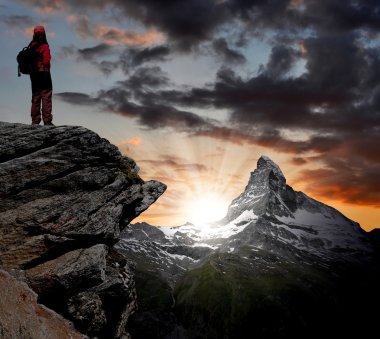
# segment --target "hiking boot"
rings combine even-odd
[[[51,126],[56,126],[51,122],[47,122],[43,124],[46,126],[46,125]]]

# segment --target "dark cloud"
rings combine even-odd
[[[217,57],[221,58],[224,61],[228,63],[232,63],[241,64],[246,62],[246,57],[245,59],[244,55],[237,51],[230,48],[226,39],[224,38],[220,38],[213,41],[212,45]]]
[[[74,57],[79,61],[83,62],[87,62],[91,64],[101,71],[103,74],[108,75],[113,71],[119,67],[119,63],[117,61],[104,59],[105,58],[111,58],[115,59],[118,55],[118,49],[114,46],[103,43],[97,45],[80,49],[77,48],[73,45],[61,47],[58,55],[63,58]]]
[[[164,129],[169,128],[174,129],[178,132],[185,132],[191,130],[202,130],[211,126],[211,122],[207,119],[200,116],[189,111],[180,110],[174,107],[150,102],[149,104],[143,103],[139,104],[132,101],[133,94],[129,87],[129,83],[125,88],[121,83],[119,87],[115,87],[111,89],[99,91],[97,95],[92,97],[86,94],[69,92],[56,94],[56,97],[66,102],[79,105],[88,105],[93,106],[95,105],[103,110],[123,115],[123,116],[136,119],[138,124],[146,128],[153,129]]]
[[[360,156],[352,155],[348,157],[344,157],[334,154],[334,156],[328,155],[324,155],[322,160],[326,164],[326,168],[314,169],[306,169],[301,172],[297,180],[306,184],[306,188],[309,193],[317,197],[321,197],[353,204],[368,205],[376,207],[380,207],[380,181],[377,179],[380,172],[380,163],[375,164],[367,161]],[[314,185],[317,181],[318,185]]]
[[[127,75],[138,67],[146,63],[154,64],[158,62],[162,62],[167,61],[171,51],[168,45],[162,45],[151,47],[129,47],[120,52],[120,48],[105,43],[101,43],[92,47],[78,48],[73,45],[69,46],[65,46],[60,49],[59,55],[64,58],[72,56],[76,57],[78,60],[90,63],[107,75],[117,68],[121,68]]]
[[[94,98],[64,92],[60,97],[75,103],[98,105],[106,110],[130,117],[146,128],[169,128],[188,133],[192,136],[203,136],[240,144],[258,145],[291,155],[293,165],[317,164],[321,169],[304,171],[299,179],[309,184],[308,190],[320,196],[340,199],[348,202],[378,205],[380,188],[376,180],[379,172],[380,154],[377,149],[380,142],[380,53],[378,37],[380,29],[380,2],[359,0],[302,1],[286,0],[196,0],[192,1],[182,0],[162,1],[148,0],[130,1],[112,0],[107,3],[117,7],[120,11],[167,36],[168,45],[152,47],[127,47],[119,60],[104,62],[103,66],[111,70],[113,63],[124,70],[127,78],[110,89],[100,92]],[[224,67],[219,70],[214,81],[202,86],[192,88],[176,87],[154,63],[167,61],[173,53],[192,50],[196,53],[204,49],[197,48],[211,46],[226,64],[234,64],[234,70]],[[269,58],[258,73],[245,75],[237,67],[245,61],[244,53],[253,35],[273,44]],[[219,123],[193,113],[194,108],[229,111],[227,122]],[[83,51],[100,63],[102,48]],[[100,6],[85,0],[81,5],[89,8]],[[235,32],[229,36],[225,34],[229,29]]]
[[[169,45],[159,45],[159,46],[140,48],[135,47],[127,48],[121,56],[121,60],[124,64],[125,69],[129,70],[130,67],[134,67],[139,66],[147,62],[162,62],[167,61],[169,56],[171,52]]]
[[[102,43],[95,46],[79,49],[77,51],[78,54],[81,58],[86,59],[93,59],[101,56],[105,56],[108,55],[114,51],[114,47],[104,43]]]
[[[37,25],[37,22],[29,16],[25,15],[11,15],[7,16],[5,15],[1,15],[0,17],[2,22],[11,29],[13,30],[15,29],[24,31],[26,29]]]
[[[134,0],[128,1],[114,0],[115,4],[124,9],[126,14],[139,20],[148,26],[154,26],[159,30],[166,33],[170,41],[180,49],[186,51],[203,41],[211,39],[216,29],[228,19],[227,4],[223,2],[212,0],[194,0],[190,1],[184,0],[165,1],[145,0]]]
[[[209,128],[205,128],[201,130],[193,132],[193,135],[202,136],[206,136],[215,139],[242,145],[247,144],[270,148],[279,152],[294,154],[301,154],[309,152],[316,152],[321,153],[326,152],[338,147],[342,141],[334,137],[328,137],[310,136],[307,140],[299,141],[292,140],[284,136],[277,130],[264,129],[256,128],[251,130],[247,129],[245,130],[237,128],[222,127],[216,126],[209,126]]]
[[[297,60],[301,57],[301,53],[292,48],[288,46],[282,45],[277,45],[273,47],[270,55],[269,60],[266,66],[265,72],[267,73],[269,77],[276,79],[277,78],[279,79],[285,76],[291,71]]]
[[[345,1],[333,0],[326,2],[316,0],[306,1],[306,10],[304,15],[307,20],[316,27],[326,32],[334,32],[351,31],[360,28],[372,29],[377,30],[380,28],[380,3],[376,1],[354,0]]]
[[[127,81],[123,82],[123,85],[129,88],[134,92],[136,96],[141,93],[144,88],[157,88],[171,84],[169,78],[165,72],[163,72],[161,68],[157,66],[151,67],[140,67],[131,75]],[[145,98],[145,101],[150,100],[150,92],[147,92],[146,95],[142,95],[143,98]]]
[[[94,105],[98,103],[98,100],[85,93],[71,92],[60,92],[62,93],[58,93],[54,94],[57,98],[63,101],[68,102],[75,105]]]
[[[87,13],[92,10],[97,11],[104,11],[106,7],[112,7],[116,17],[120,20],[121,12],[129,18],[131,17],[139,21],[148,27],[153,27],[167,35],[170,42],[182,50],[187,51],[203,42],[213,40],[214,34],[222,28],[230,26],[240,27],[242,31],[250,30],[256,33],[266,30],[280,30],[282,34],[293,34],[308,29],[326,33],[341,32],[348,32],[360,29],[376,31],[380,29],[380,5],[379,1],[351,0],[344,1],[338,0],[321,1],[317,0],[298,1],[290,0],[228,0],[224,1],[216,0],[174,0],[168,1],[146,0],[112,0],[105,2],[86,0],[81,1],[69,0],[17,0],[41,11],[57,10],[72,13]],[[89,33],[85,24],[82,32]],[[236,25],[237,21],[241,26]]]

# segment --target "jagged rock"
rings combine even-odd
[[[82,292],[74,296],[69,299],[67,307],[69,313],[72,319],[75,319],[75,321],[79,330],[90,335],[93,335],[99,332],[105,327],[107,322],[105,313],[102,307],[102,302],[100,298],[96,293],[92,292]]]
[[[0,338],[31,338],[35,339],[56,338],[65,338],[78,339],[86,337],[74,329],[71,323],[58,314],[37,302],[37,294],[30,289],[25,283],[19,281],[3,270],[0,270],[0,288],[1,292],[0,301]]]
[[[138,168],[133,160],[123,156],[116,147],[93,132],[81,127],[71,126],[49,127],[4,123],[0,122],[0,132],[2,139],[0,147],[0,268],[8,270],[23,270],[27,281],[39,295],[39,300],[74,322],[77,328],[102,338],[119,338],[129,336],[125,328],[129,317],[136,309],[136,295],[133,276],[133,265],[111,247],[119,240],[122,229],[152,204],[166,189],[165,185],[154,180],[145,182],[138,176]],[[88,296],[94,296],[93,304]]]
[[[55,259],[45,262],[26,271],[26,276],[30,286],[39,294],[39,299],[49,304],[51,297],[50,293],[56,294],[58,290],[63,294],[72,293],[95,286],[105,281],[106,257],[108,249],[104,244],[99,244],[86,249],[80,249],[69,252]]]
[[[31,126],[1,123],[0,128],[3,139],[0,149],[0,196],[2,200],[0,208],[0,225],[8,226],[0,229],[2,239],[1,244],[0,265],[5,268],[25,267],[35,259],[68,246],[76,247],[73,240],[95,244],[101,242],[112,243],[119,239],[120,231],[119,226],[122,220],[128,222],[137,216],[152,204],[165,190],[165,185],[155,181],[143,182],[136,173],[136,166],[131,166],[132,160],[122,156],[116,147],[89,130],[79,127],[36,128]]]

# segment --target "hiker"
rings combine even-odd
[[[34,29],[33,41],[31,43],[31,47],[35,49],[38,54],[38,58],[36,71],[31,72],[30,76],[32,89],[32,99],[31,112],[32,124],[39,124],[41,121],[41,114],[44,125],[52,125],[52,83],[50,71],[50,66],[51,56],[49,46],[47,42],[45,30],[43,26],[36,26]],[[40,108],[42,103],[42,109]]]

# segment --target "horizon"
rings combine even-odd
[[[376,147],[380,142],[380,5],[361,1],[346,1],[332,0],[327,3],[310,0],[286,0],[263,2],[231,0],[205,0],[161,2],[144,0],[94,2],[66,0],[0,0],[1,22],[0,40],[3,47],[0,69],[3,81],[0,86],[0,121],[30,123],[30,81],[28,76],[17,77],[16,54],[31,41],[33,26],[44,25],[52,54],[53,106],[53,122],[57,125],[81,125],[94,131],[117,146],[123,154],[135,160],[143,180],[158,180],[169,186],[162,197],[136,220],[162,226],[178,226],[197,218],[193,212],[209,201],[214,206],[208,209],[221,214],[244,189],[259,157],[265,153],[282,169],[289,186],[321,202],[333,207],[368,231],[380,227],[380,155]]]

